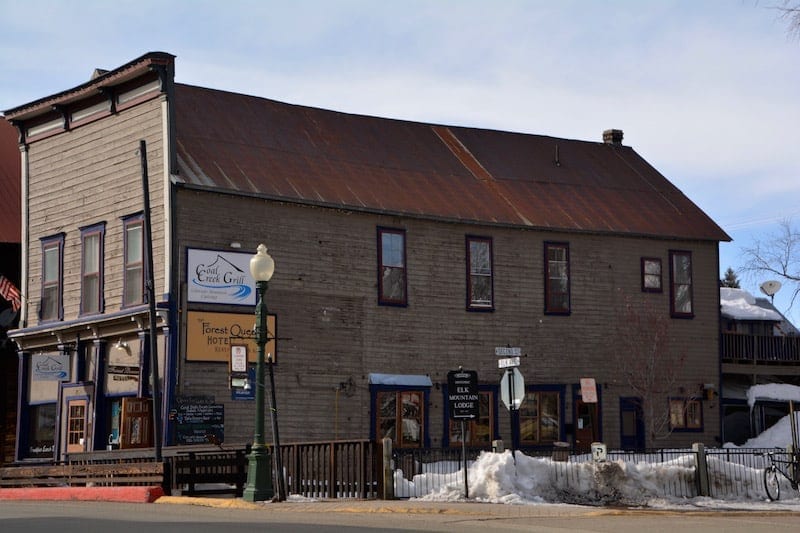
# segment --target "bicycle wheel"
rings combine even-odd
[[[768,497],[770,501],[777,501],[780,497],[780,483],[779,474],[775,466],[769,466],[764,471],[764,486]]]

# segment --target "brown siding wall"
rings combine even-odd
[[[619,397],[632,395],[619,376],[614,358],[614,337],[619,334],[620,290],[636,299],[646,300],[669,317],[669,249],[692,250],[695,319],[669,319],[673,339],[688,356],[680,384],[688,394],[699,394],[701,383],[718,383],[718,324],[717,243],[691,242],[533,231],[494,227],[480,227],[276,203],[255,199],[179,189],[177,199],[178,263],[182,289],[185,293],[185,247],[226,249],[229,242],[238,241],[246,252],[264,241],[277,266],[266,297],[269,309],[278,316],[278,361],[275,374],[281,436],[285,441],[368,437],[370,432],[369,373],[428,374],[433,382],[428,409],[431,446],[440,445],[444,433],[443,391],[436,387],[446,383],[447,372],[460,366],[477,371],[482,384],[498,384],[501,376],[494,353],[495,346],[520,346],[526,355],[520,368],[528,385],[565,385],[565,423],[572,423],[573,386],[583,377],[595,377],[600,388],[603,440],[610,446],[619,446]],[[226,441],[249,441],[252,435],[253,402],[230,401],[226,364],[187,362],[181,348],[179,395],[209,394],[226,405]],[[406,229],[409,306],[393,307],[377,305],[376,226]],[[466,312],[465,308],[465,238],[467,234],[493,238],[495,312]],[[570,243],[572,310],[570,317],[543,314],[543,242],[561,241]],[[667,440],[646,445],[685,445],[699,440],[711,444],[719,433],[718,406],[713,402],[704,402],[704,433],[675,433]],[[640,257],[662,258],[664,293],[646,295],[640,291]],[[498,415],[501,436],[508,438],[508,414],[502,406]],[[352,391],[338,391],[339,384],[350,379],[356,384]],[[212,310],[243,312],[242,307],[217,307]]]
[[[79,314],[81,282],[81,227],[105,222],[104,289],[106,314],[118,311],[122,304],[123,227],[120,217],[143,210],[139,140],[144,139],[147,145],[149,184],[151,200],[152,226],[157,297],[164,293],[163,268],[159,268],[164,259],[163,174],[163,148],[161,98],[122,111],[117,114],[31,144],[29,148],[29,201],[30,225],[28,255],[28,301],[37,304],[28,308],[28,327],[38,324],[38,303],[40,299],[42,255],[40,238],[65,233],[63,276],[64,320],[74,320]]]

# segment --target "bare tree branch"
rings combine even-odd
[[[800,230],[792,225],[791,219],[784,219],[779,224],[779,229],[776,233],[767,236],[763,239],[754,240],[751,246],[742,248],[742,255],[744,263],[740,271],[754,281],[763,281],[767,278],[774,277],[791,288],[792,292],[787,311],[791,309],[800,292]]]

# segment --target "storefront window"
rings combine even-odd
[[[54,442],[56,419],[56,403],[35,405],[30,407],[30,416],[29,447],[27,456],[33,458],[52,458],[54,453]]]

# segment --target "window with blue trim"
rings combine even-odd
[[[124,276],[123,307],[135,305],[144,303],[144,253],[143,230],[143,215],[136,215],[123,220],[124,232]]]
[[[82,249],[81,286],[81,314],[95,314],[103,311],[103,298],[104,288],[103,284],[104,242],[105,224],[97,224],[81,230]]]
[[[534,445],[549,444],[560,440],[561,430],[561,405],[562,401],[561,392],[557,390],[547,390],[527,389],[525,398],[519,409],[520,433],[520,442],[524,445]]]
[[[377,390],[375,398],[375,427],[378,438],[391,438],[395,447],[405,448],[416,447],[423,447],[425,440],[425,393],[421,390]]]
[[[39,312],[39,318],[43,321],[53,321],[63,319],[63,264],[64,234],[42,239],[42,278],[41,298]]]

